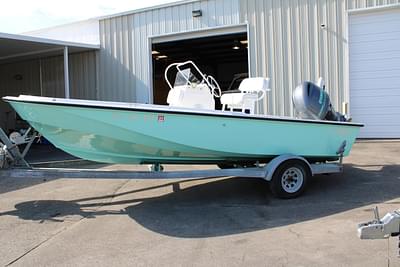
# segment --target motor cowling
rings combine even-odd
[[[325,120],[334,121],[346,121],[345,116],[335,111],[331,103],[330,98],[327,92],[322,88],[312,82],[307,81],[300,84],[302,85],[297,86],[293,92],[293,103],[296,111],[299,117],[305,119]]]

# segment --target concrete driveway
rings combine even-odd
[[[356,234],[357,223],[372,219],[372,207],[379,206],[382,215],[400,208],[400,142],[364,142],[356,144],[350,157],[345,159],[345,174],[314,177],[305,195],[295,200],[275,200],[268,191],[265,181],[251,179],[231,178],[190,181],[130,180],[97,180],[81,179],[77,180],[57,179],[50,180],[10,179],[0,179],[0,265],[25,266],[250,266],[387,266],[389,259],[391,266],[400,266],[400,260],[397,256],[397,239],[369,241],[360,241]],[[121,165],[106,168],[120,169]]]

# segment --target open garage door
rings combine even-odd
[[[360,138],[400,138],[400,27],[400,9],[390,9],[388,10],[371,12],[358,14],[351,14],[349,23],[350,59],[350,95],[351,115],[355,121],[360,122],[365,124],[365,128],[360,131]]]
[[[246,31],[245,32],[235,33],[216,35],[207,37],[195,38],[172,41],[152,43],[153,69],[153,100],[155,104],[160,104],[165,105],[169,90],[168,86],[164,79],[164,72],[168,64],[190,60],[194,61],[202,71],[216,78],[223,91],[227,90],[235,76],[241,79],[248,77],[248,44]],[[216,100],[217,109],[221,106]],[[230,89],[237,89],[237,83],[235,83],[236,88]]]

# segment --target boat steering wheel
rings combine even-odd
[[[218,83],[215,78],[211,76],[207,76],[207,82],[208,84],[211,88],[212,93],[215,97],[220,98],[222,96],[222,92],[220,87]]]

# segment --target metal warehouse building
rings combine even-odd
[[[367,138],[400,138],[400,20],[400,0],[189,0],[151,8],[127,12],[19,35],[0,34],[0,96],[24,94],[131,102],[165,104],[168,91],[163,79],[164,68],[170,63],[192,59],[217,79],[225,90],[236,74],[270,77],[272,90],[266,99],[268,110],[259,110],[263,113],[278,115],[294,115],[290,92],[303,80],[315,80],[323,76],[335,108],[350,114],[354,121],[366,123],[360,137]],[[19,123],[10,107],[3,103],[0,106],[0,126],[8,129],[17,128]]]

